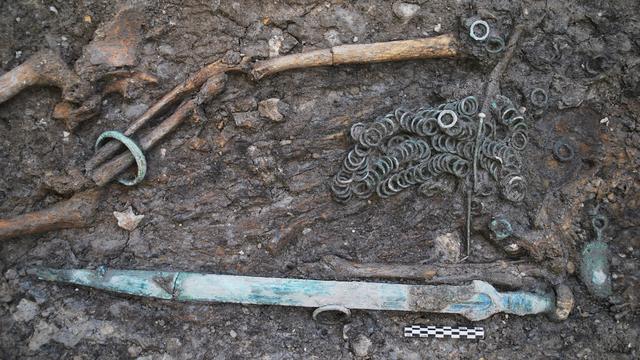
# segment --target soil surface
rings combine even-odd
[[[244,55],[265,58],[347,44],[407,39],[454,33],[467,54],[459,58],[319,68],[286,72],[255,82],[244,75],[231,75],[224,93],[202,105],[195,115],[148,153],[148,177],[138,186],[107,185],[92,226],[0,241],[0,359],[242,359],[326,359],[349,358],[396,359],[527,359],[536,358],[639,359],[640,233],[640,145],[640,3],[632,0],[596,1],[319,1],[305,0],[267,1],[188,0],[183,2],[140,0],[123,3],[102,0],[48,1],[0,1],[0,72],[10,71],[41,49],[53,49],[84,78],[94,80],[101,60],[86,53],[104,34],[102,25],[112,21],[124,3],[142,15],[132,22],[132,49],[118,66],[155,75],[159,80],[124,98],[115,93],[103,97],[99,115],[70,131],[51,115],[62,94],[54,87],[30,87],[0,106],[0,217],[6,218],[47,207],[72,195],[46,180],[55,175],[81,174],[100,132],[122,129],[168,91],[209,62]],[[264,276],[329,279],[334,275],[313,264],[328,254],[359,261],[409,264],[455,261],[457,254],[439,247],[436,237],[452,232],[464,239],[465,203],[462,189],[428,198],[412,188],[388,199],[353,200],[344,206],[333,201],[329,187],[352,143],[348,135],[352,123],[368,122],[399,107],[415,108],[473,95],[481,99],[491,71],[504,52],[491,53],[468,36],[469,19],[487,19],[494,33],[508,40],[517,25],[543,17],[539,25],[524,34],[500,84],[500,92],[523,108],[530,130],[524,165],[528,187],[524,202],[512,203],[495,194],[482,199],[485,217],[475,217],[474,228],[486,228],[486,217],[508,215],[521,229],[532,229],[540,210],[554,213],[556,204],[571,204],[571,226],[555,238],[565,251],[559,272],[574,293],[576,304],[568,320],[557,322],[544,315],[522,317],[499,314],[474,324],[459,316],[355,310],[349,324],[328,326],[313,322],[310,309],[226,304],[171,303],[39,281],[25,273],[30,267],[152,269]],[[577,274],[581,248],[594,238],[589,212],[596,206],[610,219],[603,238],[609,244],[613,295],[603,300],[591,296]],[[411,339],[402,337],[403,326],[413,324],[485,327],[485,340]],[[508,258],[503,251],[474,230],[470,262],[485,262]],[[132,232],[119,227],[113,213],[129,208],[145,217]],[[560,163],[552,153],[557,139],[565,138],[576,151],[573,159]],[[282,118],[270,119],[258,103],[276,98]],[[534,106],[529,95],[537,87],[549,93],[546,105]],[[566,184],[583,183],[567,193]]]

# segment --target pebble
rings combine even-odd
[[[28,322],[35,318],[38,312],[38,305],[34,302],[23,298],[16,307],[16,311],[13,315],[14,320],[20,322]]]
[[[28,346],[29,350],[34,351],[38,350],[42,346],[48,343],[51,339],[59,330],[56,326],[41,320],[34,328],[34,331],[32,335],[29,339]]]
[[[334,29],[332,29],[324,33],[324,37],[327,42],[330,46],[337,46],[342,44],[339,33]]]
[[[236,331],[232,330],[229,333],[229,334],[232,338],[236,338],[238,334],[237,333]]]
[[[170,352],[175,352],[179,350],[182,346],[183,345],[179,338],[169,338],[166,342],[166,350]]]
[[[281,32],[280,33],[276,33],[272,35],[272,37],[268,40],[269,52],[269,57],[276,57],[280,55],[280,51],[282,47],[284,39],[284,37]]]
[[[17,271],[14,269],[8,269],[5,273],[5,275],[4,275],[7,280],[12,280],[17,278],[18,276]]]
[[[142,349],[140,346],[136,345],[131,345],[133,346],[129,346],[127,350],[128,354],[132,357],[136,357],[140,355],[142,351]]]
[[[251,111],[249,112],[232,113],[235,125],[238,127],[252,129],[257,127],[259,123],[259,113],[256,111]]]
[[[175,51],[174,48],[169,45],[160,45],[158,48],[158,52],[162,55],[167,56],[171,56],[175,55]]]
[[[227,107],[230,112],[235,113],[247,112],[255,110],[257,107],[257,103],[255,97],[240,97],[235,99],[231,102],[227,104]]]
[[[372,341],[369,338],[362,334],[359,334],[351,343],[351,349],[353,353],[357,357],[367,357],[370,353],[370,349],[372,345]]]
[[[275,122],[284,122],[284,116],[280,113],[280,108],[287,108],[288,106],[279,99],[275,98],[271,98],[259,102],[258,106],[258,110],[260,115],[271,120]]]
[[[133,211],[132,207],[130,205],[126,211],[120,212],[114,211],[113,214],[117,221],[118,226],[124,229],[129,231],[133,231],[137,227],[144,217],[144,215],[136,215]]]
[[[447,263],[452,263],[457,261],[460,257],[460,248],[461,240],[459,235],[455,232],[451,233],[448,233],[437,236],[434,241],[434,256],[436,256],[440,262]]]
[[[392,7],[394,14],[399,18],[407,21],[411,18],[417,13],[420,8],[419,5],[401,2],[395,2]]]

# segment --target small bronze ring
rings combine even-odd
[[[544,107],[547,103],[548,99],[548,95],[546,91],[544,89],[540,88],[534,88],[531,92],[530,96],[530,100],[533,105],[539,107]]]
[[[490,53],[498,53],[504,50],[505,46],[505,42],[504,41],[501,37],[497,36],[492,36],[487,39],[487,40],[485,44],[485,49]]]
[[[135,178],[131,180],[123,179],[117,179],[122,184],[128,186],[132,186],[141,182],[145,178],[147,167],[147,163],[144,154],[141,149],[132,139],[117,131],[105,131],[98,138],[95,145],[95,150],[97,150],[104,140],[110,138],[120,142],[127,147],[133,156],[136,162],[138,170]]]
[[[317,321],[318,323],[330,325],[335,324],[343,323],[348,321],[351,316],[351,311],[347,308],[341,305],[324,305],[314,310],[312,316],[313,320]],[[318,315],[325,312],[331,312],[339,314],[335,319],[324,319]]]
[[[437,122],[439,126],[443,129],[447,129],[452,127],[457,123],[458,119],[457,115],[454,111],[450,110],[441,110],[437,117]],[[451,122],[447,124],[444,124],[442,120],[443,120],[444,115],[448,115],[451,116]]]
[[[563,139],[559,139],[559,140],[555,142],[553,149],[553,154],[558,160],[562,162],[566,162],[570,161],[574,158],[575,152],[573,148],[567,141]],[[566,154],[563,154],[563,148],[566,152]]]
[[[489,36],[490,30],[489,24],[486,21],[482,20],[476,20],[471,24],[469,34],[471,38],[477,41],[483,41]],[[484,28],[484,32],[479,35],[475,32],[477,27],[482,27]]]

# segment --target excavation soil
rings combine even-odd
[[[299,358],[325,359],[367,357],[375,359],[524,359],[539,358],[638,359],[640,328],[638,313],[640,237],[638,156],[640,149],[640,4],[636,1],[410,1],[414,3],[326,1],[227,1],[193,0],[180,2],[143,0],[135,2],[144,12],[140,41],[126,42],[137,51],[127,53],[128,68],[155,74],[161,81],[126,99],[114,94],[103,99],[101,114],[69,133],[51,114],[62,93],[54,88],[30,88],[0,106],[0,216],[4,218],[47,207],[72,195],[47,179],[53,176],[80,176],[98,135],[105,130],[122,130],[163,94],[207,63],[244,54],[263,58],[345,44],[395,40],[454,33],[469,50],[465,58],[322,68],[287,72],[254,83],[244,75],[231,75],[225,93],[209,102],[167,139],[148,153],[149,174],[139,186],[108,185],[92,226],[0,242],[0,358],[7,359],[184,359]],[[321,267],[308,266],[325,255],[336,255],[357,261],[413,264],[422,261],[453,261],[457,255],[433,242],[440,235],[462,231],[465,217],[462,191],[426,198],[413,188],[389,199],[354,200],[345,206],[332,201],[328,184],[352,144],[347,135],[352,123],[370,121],[400,106],[413,108],[482,93],[489,74],[502,54],[488,54],[482,43],[471,43],[465,23],[472,17],[487,19],[497,35],[507,38],[518,23],[544,14],[542,23],[524,36],[501,82],[501,92],[523,107],[532,131],[524,159],[529,192],[522,203],[512,204],[495,194],[482,199],[486,216],[507,215],[525,229],[532,227],[545,197],[561,204],[567,198],[583,197],[569,230],[557,237],[567,252],[568,281],[577,303],[568,320],[556,323],[545,316],[516,317],[500,314],[474,324],[458,316],[355,310],[351,324],[325,327],[312,321],[310,309],[226,304],[171,303],[41,282],[25,274],[29,267],[92,268],[102,264],[114,268],[172,270],[309,278],[333,278]],[[97,28],[112,19],[119,5],[111,1],[2,1],[0,7],[0,72],[11,70],[42,48],[55,49],[71,67],[94,37]],[[603,236],[611,251],[613,295],[607,299],[592,298],[577,276],[580,249],[594,238],[588,211],[598,204],[611,221]],[[485,327],[486,339],[479,341],[402,338],[402,327],[413,323]],[[503,252],[474,231],[471,263],[506,258]],[[145,216],[132,232],[119,227],[113,214],[129,208]],[[575,158],[561,163],[551,153],[557,139],[566,138],[575,148]],[[548,103],[544,107],[533,106],[529,96],[534,87],[548,91]],[[563,185],[590,176],[574,194],[562,193]]]

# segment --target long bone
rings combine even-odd
[[[57,53],[51,50],[44,50],[35,54],[22,64],[8,72],[0,76],[0,103],[5,102],[26,88],[31,86],[40,85],[57,87],[62,89],[63,97],[66,101],[78,102],[84,99],[88,93],[88,84],[83,83],[81,79],[71,70],[67,66],[62,60]]]
[[[536,265],[519,261],[498,261],[487,263],[422,264],[365,263],[360,263],[348,260],[336,256],[328,255],[323,257],[321,261],[315,264],[319,265],[329,273],[340,278],[348,278],[352,277],[363,278],[406,279],[418,280],[431,284],[456,284],[473,280],[483,280],[499,286],[515,289],[532,289],[544,287],[548,283],[554,285],[561,283],[561,279]]]
[[[35,234],[54,230],[83,227],[88,225],[94,216],[100,197],[100,189],[93,189],[78,193],[69,199],[56,204],[49,208],[42,210],[17,216],[9,219],[0,219],[0,240],[23,235]]]

